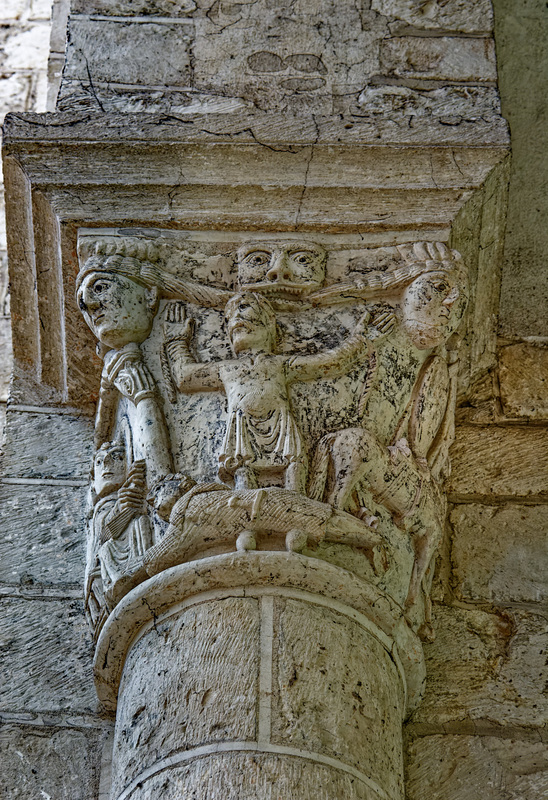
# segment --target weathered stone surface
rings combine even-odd
[[[88,478],[92,460],[93,420],[89,417],[77,417],[66,414],[33,413],[26,411],[7,410],[6,441],[4,449],[6,461],[5,477],[46,478],[78,480]]]
[[[0,64],[3,71],[35,70],[38,62],[45,70],[49,46],[49,38],[50,28],[48,23],[43,21],[24,24],[14,32],[7,26],[0,27]]]
[[[91,673],[91,644],[80,601],[37,599],[30,600],[14,597],[0,599],[0,612],[2,616],[2,628],[0,636],[0,668],[4,677],[0,689],[0,708],[6,711],[32,711],[69,710],[74,712],[94,710],[97,704]]]
[[[96,14],[118,16],[150,16],[177,17],[192,13],[196,8],[196,0],[72,0],[71,5],[72,16],[79,14],[91,15]]]
[[[501,348],[499,356],[499,377],[501,400],[504,414],[510,417],[537,419],[548,419],[548,348],[524,344],[516,344]]]
[[[168,25],[153,23],[111,22],[76,19],[71,22],[69,47],[65,75],[67,79],[76,79],[93,84],[103,82],[160,86],[171,85],[179,86],[188,84],[190,77],[190,30],[178,24]]]
[[[48,585],[80,584],[83,578],[85,553],[85,507],[86,489],[74,487],[2,484],[0,488],[0,582]]]
[[[465,798],[480,797],[485,800],[539,800],[548,794],[548,749],[545,743],[496,738],[489,736],[463,736],[435,735],[414,740],[408,748],[407,787],[409,800],[461,800]]]
[[[489,506],[470,504],[454,506],[450,514],[450,520],[453,527],[452,555],[454,590],[460,599],[502,602],[542,602],[548,595],[548,578],[546,567],[548,552],[548,505],[531,506],[509,503],[502,506]]]
[[[518,5],[512,0],[494,0],[499,82],[504,114],[512,128],[512,161],[504,259],[500,298],[500,332],[511,339],[529,336],[547,337],[546,322],[548,318],[548,271],[545,266],[548,249],[548,223],[546,157],[548,146],[548,126],[544,123],[548,112],[548,49],[545,44],[546,6],[534,0],[524,0]]]
[[[493,13],[491,0],[458,0],[451,2],[442,2],[435,0],[431,2],[419,3],[414,0],[372,0],[371,8],[399,22],[421,29],[455,31],[470,33],[489,32],[493,27]]]
[[[0,724],[0,796],[10,800],[29,800],[33,798],[63,800],[92,800],[98,791],[101,736],[99,732],[57,728],[34,728]]]
[[[425,698],[413,716],[413,721],[440,725],[447,722],[485,719],[505,725],[543,726],[548,721],[548,699],[543,692],[547,679],[546,648],[548,641],[548,624],[545,618],[524,612],[506,610],[497,615],[478,610],[440,607],[436,608],[434,623],[436,638],[432,644],[424,645],[427,664],[427,677]]]
[[[353,621],[328,609],[290,600],[278,601],[277,632],[275,641],[274,696],[272,719],[272,741],[277,744],[330,755],[358,769],[384,788],[390,796],[398,796],[403,781],[401,755],[402,690],[401,679],[389,655],[379,642]]]
[[[154,776],[137,787],[131,795],[135,800],[171,800],[191,793],[193,800],[211,800],[218,797],[245,800],[292,798],[302,800],[376,800],[378,794],[356,777],[309,760],[258,753],[249,754],[229,753],[198,759],[188,765]]]
[[[7,401],[8,395],[11,372],[12,355],[11,338],[11,329],[9,317],[0,316],[0,401]],[[3,302],[2,292],[0,287],[0,311],[2,310]]]
[[[228,598],[190,608],[157,625],[134,645],[127,658],[121,684],[114,749],[114,786],[118,792],[147,767],[183,749],[226,740],[252,740],[256,737],[259,655],[259,620],[258,603],[256,599]],[[148,687],[153,676],[154,691]]]
[[[456,440],[451,450],[452,472],[448,482],[448,491],[455,495],[486,495],[522,497],[548,494],[548,429],[540,428],[458,426],[456,433]]]
[[[403,78],[411,78],[462,81],[496,81],[495,53],[493,39],[435,37],[424,37],[411,36],[386,39],[381,43],[381,68],[385,74]]]

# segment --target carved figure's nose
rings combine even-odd
[[[274,257],[270,268],[266,274],[266,279],[272,282],[283,281],[287,281],[291,279],[292,275],[287,262],[286,253],[280,253]]]

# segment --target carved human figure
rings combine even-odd
[[[155,283],[157,268],[153,262],[157,255],[150,244],[123,240],[114,245],[98,240],[94,251],[83,263],[77,278],[77,301],[87,323],[99,341],[104,363],[96,420],[95,439],[97,448],[114,435],[117,411],[122,397],[130,401],[132,408],[131,421],[134,446],[138,457],[146,460],[148,480],[151,484],[173,470],[169,436],[153,377],[145,364],[139,345],[149,336],[158,307],[159,291]]]
[[[240,291],[250,291],[262,294],[277,305],[282,301],[293,303],[301,301],[324,283],[326,254],[324,248],[317,244],[305,241],[284,242],[264,241],[246,243],[240,247],[237,254],[238,276]]]
[[[415,561],[406,606],[411,610],[416,604],[430,563],[442,536],[445,507],[440,485],[453,435],[458,340],[453,334],[462,319],[466,301],[466,274],[459,255],[440,244],[404,249],[411,262],[399,271],[398,280],[401,293],[398,311],[399,326],[390,339],[389,364],[380,364],[379,379],[368,400],[361,427],[344,430],[322,437],[314,455],[309,491],[311,496],[358,515],[370,514],[369,506],[377,504],[388,509],[397,524],[411,533],[415,552]],[[429,602],[423,585],[426,619],[422,632],[429,636]]]
[[[222,480],[242,488],[272,485],[276,473],[283,473],[285,488],[304,493],[308,466],[305,444],[292,410],[289,388],[293,382],[336,377],[346,374],[369,357],[374,340],[388,333],[394,325],[394,318],[389,312],[380,315],[369,326],[370,314],[364,314],[347,340],[340,347],[318,354],[301,356],[276,354],[277,327],[275,314],[269,302],[260,294],[248,292],[234,296],[227,304],[225,313],[228,335],[235,359],[204,364],[197,363],[190,351],[193,321],[182,322],[180,305],[169,308],[166,322],[167,334],[167,351],[174,380],[180,391],[188,393],[200,391],[225,391],[228,402],[228,418],[225,436],[219,459],[219,474]]]
[[[125,445],[121,442],[105,442],[95,455],[93,467],[93,487],[94,505],[90,523],[86,597],[88,608],[95,581],[100,571],[103,592],[107,607],[111,607],[123,591],[127,591],[128,586],[121,587],[129,564],[143,556],[153,543],[153,531],[145,508],[146,482],[146,468],[143,461],[136,461],[128,468]]]

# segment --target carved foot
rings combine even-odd
[[[286,549],[290,552],[301,552],[306,546],[308,541],[308,537],[306,532],[299,529],[292,529],[287,534],[285,538]]]
[[[257,546],[256,539],[254,532],[247,530],[240,533],[236,541],[236,547],[237,551],[242,552],[244,551],[255,550]]]

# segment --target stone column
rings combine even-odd
[[[113,708],[118,694],[113,764],[112,800],[174,800],[179,797],[248,799],[273,797],[331,800],[335,798],[398,800],[403,797],[402,724],[408,708],[418,700],[423,674],[420,643],[401,619],[401,609],[389,595],[338,566],[292,552],[240,552],[183,564],[158,574],[125,597],[107,623],[99,641],[95,665],[98,689],[104,704]]]

